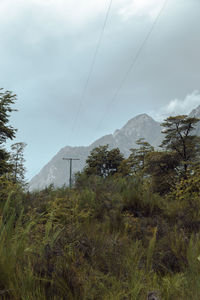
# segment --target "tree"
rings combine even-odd
[[[15,183],[22,183],[24,182],[25,174],[26,168],[25,170],[24,163],[25,162],[24,155],[24,150],[27,144],[20,142],[12,145],[11,148],[12,151],[10,155],[10,160],[9,160],[12,166],[12,176]]]
[[[197,158],[199,151],[199,137],[192,134],[196,124],[200,121],[199,119],[193,117],[189,117],[185,115],[178,115],[180,116],[168,117],[161,125],[165,128],[162,132],[166,135],[161,145],[161,147],[167,150],[175,151],[180,161],[180,171],[183,171],[184,175],[186,176],[188,165]]]
[[[185,179],[184,178],[176,184],[176,188],[172,191],[172,194],[176,200],[180,200],[181,201],[184,199],[188,200],[190,205],[193,205],[191,204],[195,202],[194,201],[199,203],[200,191],[200,167],[198,166],[197,165],[194,169],[192,174]]]
[[[164,194],[168,193],[175,185],[177,181],[177,168],[179,164],[179,159],[176,153],[177,152],[167,151],[153,151],[155,152],[150,152],[146,155],[145,166],[145,173],[149,175],[150,175],[152,186],[153,192],[155,192],[163,195]]]
[[[104,145],[106,146],[100,146],[93,149],[88,157],[86,161],[87,164],[85,169],[85,173],[88,175],[95,175],[100,176],[105,178],[106,177],[110,175],[112,175],[118,172],[120,165],[124,158],[119,149],[120,148],[115,148],[111,150],[108,150],[108,145]]]
[[[107,159],[107,174],[109,175],[113,175],[118,172],[121,164],[124,159],[124,157],[122,153],[120,152],[119,148],[115,148],[109,151],[108,150]]]
[[[144,138],[142,138],[138,140],[137,139],[136,143],[139,147],[140,148],[136,148],[130,149],[131,153],[128,159],[128,163],[132,172],[133,173],[137,173],[143,171],[145,166],[145,158],[147,154],[155,150],[154,149]]]
[[[11,93],[13,92],[7,91],[3,92],[3,89],[0,89],[0,176],[10,171],[10,166],[8,162],[9,157],[9,153],[5,150],[3,146],[7,140],[13,140],[13,138],[15,138],[16,129],[9,125],[10,112],[17,111],[10,106],[15,103],[16,97],[17,96]]]
[[[132,165],[129,160],[128,157],[127,159],[123,159],[122,162],[121,162],[119,167],[118,170],[119,175],[123,176],[121,177],[126,177],[131,175],[132,173]]]

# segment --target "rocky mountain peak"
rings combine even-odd
[[[122,129],[115,132],[115,138],[119,143],[120,138],[125,137],[130,141],[134,142],[141,138],[144,138],[149,142],[154,144],[155,140],[160,136],[160,124],[151,118],[149,115],[145,114],[141,114],[137,116],[128,121]]]
[[[123,128],[131,127],[132,126],[139,123],[140,124],[144,124],[150,122],[155,122],[150,116],[144,113],[145,114],[141,114],[136,116],[128,121],[127,123]]]

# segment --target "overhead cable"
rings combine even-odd
[[[112,106],[116,101],[117,98],[127,79],[129,75],[134,68],[140,55],[149,39],[159,20],[162,14],[166,7],[167,3],[170,0],[165,0],[162,7],[154,21],[150,29],[142,42],[142,43],[134,56],[130,65],[120,83],[113,96],[110,101],[107,105],[104,113],[96,128],[95,132],[98,131],[106,116]]]
[[[106,13],[106,14],[100,34],[95,50],[92,60],[88,75],[83,89],[78,107],[77,112],[74,119],[73,126],[71,131],[71,135],[73,133],[76,127],[77,121],[80,114],[82,105],[84,101],[89,83],[93,72],[97,57],[99,51],[103,38],[109,15],[110,13],[113,0],[110,0],[109,3]]]

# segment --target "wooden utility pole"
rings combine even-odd
[[[70,172],[69,183],[69,187],[72,188],[72,161],[76,161],[75,160],[77,161],[81,159],[75,158],[63,158],[63,160],[67,160],[70,161]]]

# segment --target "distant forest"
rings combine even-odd
[[[73,187],[54,188],[52,185],[40,191],[29,192],[25,178],[25,172],[23,151],[26,145],[22,143],[14,143],[9,151],[5,148],[6,142],[15,138],[16,130],[10,124],[10,117],[14,110],[13,106],[17,97],[11,92],[1,89],[0,94],[0,299],[33,300],[48,299],[63,300],[135,300],[139,299],[200,300],[200,137],[193,134],[199,119],[185,115],[172,116],[165,119],[163,123],[163,140],[159,150],[154,148],[144,139],[138,139],[136,149],[130,149],[130,156],[126,159],[118,148],[110,150],[107,144],[93,149],[88,157],[83,171],[76,174]]]

